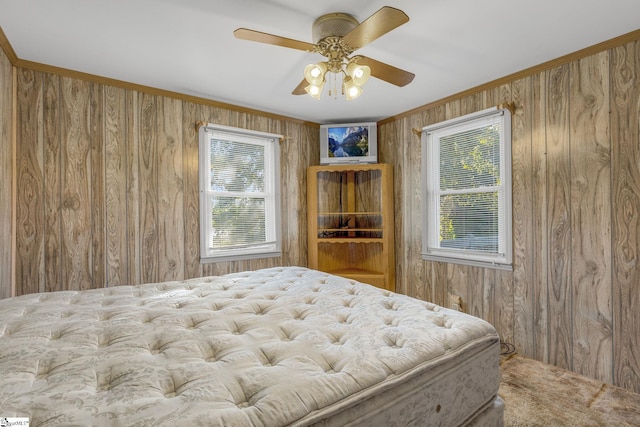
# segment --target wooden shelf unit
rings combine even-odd
[[[394,210],[393,203],[393,173],[391,164],[374,164],[326,165],[309,167],[307,175],[308,227],[308,263],[309,267],[374,285],[395,292]]]

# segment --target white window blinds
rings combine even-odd
[[[507,268],[511,262],[511,239],[510,114],[508,110],[493,109],[423,128],[423,168],[425,176],[425,222],[423,236],[423,258],[434,259],[478,265],[492,265]]]
[[[201,259],[238,259],[262,256],[276,256],[280,254],[279,197],[279,165],[278,142],[280,136],[211,125],[203,129],[201,136],[200,152],[201,198]]]

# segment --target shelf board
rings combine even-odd
[[[308,168],[315,172],[344,172],[351,171],[355,172],[366,171],[375,171],[390,170],[391,165],[384,163],[345,163],[343,164],[315,165]]]
[[[339,232],[346,232],[344,233],[353,232],[375,232],[382,233],[384,230],[381,228],[319,228],[318,231],[319,233],[326,232],[332,232],[330,233]]]
[[[346,215],[344,216],[351,215],[361,215],[366,216],[364,215],[375,216],[381,216],[383,212],[320,212],[319,211],[318,216],[327,216]]]
[[[327,272],[329,273],[341,276],[351,276],[368,277],[377,278],[385,275],[383,272],[354,268],[344,268],[340,269],[336,269]]]
[[[324,243],[331,244],[356,243],[382,243],[383,239],[382,237],[377,238],[367,237],[368,238],[362,237],[318,237],[318,243],[320,244]]]

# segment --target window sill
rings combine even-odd
[[[424,260],[435,261],[454,264],[465,265],[469,266],[493,269],[508,271],[513,271],[513,266],[511,262],[500,262],[492,260],[479,260],[456,258],[457,257],[422,253],[422,259]]]
[[[200,264],[206,264],[220,262],[236,261],[253,259],[268,258],[278,257],[282,256],[282,251],[275,251],[273,252],[249,253],[240,253],[234,254],[228,253],[224,255],[219,255],[203,257],[200,258]]]

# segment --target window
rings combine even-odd
[[[422,131],[422,161],[424,197],[423,258],[433,260],[504,269],[511,269],[512,256],[511,215],[511,111],[493,108],[425,127]]]
[[[279,135],[270,134],[210,124],[199,129],[200,221],[201,262],[208,262],[267,257],[281,255],[279,167]]]

